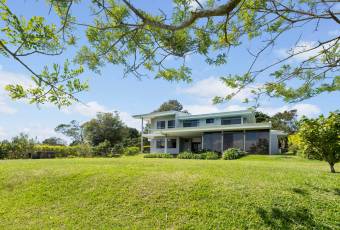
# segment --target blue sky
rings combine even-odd
[[[123,78],[122,66],[109,65],[104,67],[100,75],[87,71],[83,74],[82,78],[88,78],[90,82],[90,90],[81,94],[79,97],[87,106],[76,104],[60,110],[50,105],[37,106],[28,104],[24,101],[11,101],[2,88],[0,91],[0,139],[9,138],[21,132],[29,133],[31,137],[36,137],[40,140],[52,136],[61,136],[52,130],[60,123],[66,123],[74,119],[82,122],[90,119],[95,116],[96,112],[116,111],[120,112],[123,121],[130,126],[139,128],[139,121],[132,118],[132,114],[144,113],[152,111],[165,101],[171,99],[178,99],[190,113],[204,113],[243,109],[250,106],[242,103],[240,101],[250,93],[246,90],[230,102],[218,105],[212,105],[211,100],[216,95],[223,96],[230,91],[219,82],[218,77],[230,74],[241,73],[246,70],[251,60],[246,50],[249,46],[255,50],[260,44],[256,42],[250,43],[245,40],[243,45],[231,52],[228,63],[220,67],[214,67],[207,65],[201,57],[193,55],[187,58],[193,74],[193,82],[189,84],[179,82],[169,82],[162,80],[154,80],[152,76],[139,80],[131,76]],[[261,102],[260,110],[270,114],[287,109],[298,108],[298,115],[306,115],[312,117],[332,111],[340,108],[340,92],[326,94],[295,104],[285,104],[281,100],[264,98]],[[30,76],[24,68],[12,60],[0,55],[0,88],[9,83],[22,83],[27,84]],[[55,19],[53,15],[48,15],[48,8],[43,1],[26,0],[10,1],[13,12],[29,17],[33,15],[40,15],[49,17],[50,22]],[[292,47],[300,34],[293,31],[281,38],[276,47],[265,55],[259,62],[259,66],[265,65],[282,56]],[[340,33],[335,24],[330,23],[321,25],[318,31],[308,26],[303,30],[303,41],[306,46],[320,40]],[[75,49],[70,49],[62,56],[54,58],[39,56],[32,56],[24,60],[37,70],[41,70],[44,65],[56,62],[62,63],[66,56],[74,54]],[[140,1],[139,6],[152,12],[161,7],[170,10],[171,1],[151,1]],[[74,12],[82,18],[87,18],[88,11]],[[300,56],[291,61],[299,61]],[[176,60],[169,60],[170,64]],[[264,79],[269,76],[263,75]],[[78,36],[82,36],[79,32]]]

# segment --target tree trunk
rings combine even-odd
[[[331,173],[335,173],[334,163],[329,163],[330,167]]]

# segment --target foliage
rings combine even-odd
[[[268,115],[259,111],[256,111],[255,114],[256,121],[257,123],[264,122],[271,122],[272,124],[272,128],[274,129],[281,130],[285,132],[290,134],[296,132],[297,130],[297,125],[298,121],[297,120],[297,110],[295,109],[293,110],[279,112],[271,116]]]
[[[293,153],[294,154],[300,154],[303,149],[303,147],[299,133],[295,133],[288,136],[288,146],[289,152]]]
[[[30,158],[32,153],[34,153],[34,146],[35,142],[34,140],[29,138],[27,134],[20,133],[18,136],[13,137],[11,142],[7,142],[5,145],[5,150],[7,150],[6,158],[13,159],[21,159]]]
[[[147,158],[173,158],[175,157],[171,154],[163,153],[149,153],[151,154],[146,154],[142,157]]]
[[[0,54],[5,57],[10,57],[28,70],[32,75],[34,87],[27,89],[21,85],[9,85],[7,89],[13,99],[28,98],[31,103],[51,102],[59,106],[68,105],[77,98],[73,95],[88,89],[88,84],[79,75],[84,71],[83,64],[96,73],[100,73],[100,69],[107,64],[124,66],[124,75],[131,75],[137,77],[152,76],[170,81],[181,81],[190,82],[192,73],[186,58],[190,55],[196,55],[205,59],[206,63],[212,67],[228,64],[229,50],[244,46],[247,41],[256,43],[248,52],[252,61],[243,73],[233,75],[227,72],[221,74],[221,81],[232,90],[226,92],[226,96],[215,97],[214,102],[229,100],[241,90],[250,85],[257,86],[251,91],[256,101],[263,95],[282,98],[288,102],[300,101],[327,92],[334,92],[340,89],[340,79],[336,72],[339,67],[339,36],[336,34],[307,45],[303,43],[307,35],[302,34],[296,44],[296,49],[290,49],[285,56],[277,60],[271,60],[264,66],[259,64],[277,45],[282,36],[292,33],[304,32],[308,29],[316,27],[321,30],[327,25],[338,25],[339,20],[334,1],[295,0],[291,1],[265,0],[231,0],[221,1],[211,0],[202,2],[191,0],[172,0],[172,10],[161,9],[155,12],[147,12],[136,7],[133,2],[126,0],[119,1],[103,0],[84,1],[78,0],[48,1],[48,10],[56,12],[55,23],[50,23],[51,19],[36,15],[30,18],[20,17],[13,13],[5,0],[0,0],[1,30]],[[33,70],[22,57],[36,55],[40,57],[60,55],[68,55],[64,51],[74,47],[79,47],[75,55],[71,56],[73,62],[66,60],[63,66],[55,64],[40,71]],[[74,12],[85,8],[91,10],[91,14],[86,18],[86,22]],[[73,35],[79,31],[85,31],[85,37],[81,32],[79,40]],[[269,73],[270,78],[263,83],[261,76]],[[294,63],[289,61],[297,56],[301,61]],[[295,84],[289,84],[293,80]]]
[[[83,142],[83,132],[82,128],[79,123],[75,120],[73,120],[68,124],[62,124],[58,125],[55,129],[55,131],[63,134],[66,136],[71,138],[72,140],[73,141],[71,145],[74,145],[79,144]]]
[[[80,150],[79,146],[60,146],[48,145],[44,144],[42,145],[35,145],[34,148],[34,154],[47,153],[51,153],[56,157],[62,157],[77,156],[81,156],[81,148]]]
[[[331,172],[335,173],[334,164],[340,161],[340,112],[335,112],[330,114],[327,118],[322,115],[316,119],[303,118],[300,125],[299,135],[303,146],[303,151],[306,156],[325,161],[329,163]]]
[[[124,150],[125,150],[124,146],[122,144],[118,143],[119,144],[116,144],[113,146],[111,152],[112,150],[112,156],[119,156],[124,154]]]
[[[137,147],[126,147],[124,150],[124,155],[130,156],[135,155],[140,153],[140,149]]]
[[[173,159],[146,159],[139,155],[130,157],[116,158],[81,158],[45,160],[0,161],[0,206],[1,214],[0,229],[38,229],[76,229],[102,229],[104,225],[110,228],[141,229],[184,229],[339,229],[339,175],[326,173],[328,169],[324,163],[290,156],[248,156],[239,161],[201,161]]]
[[[205,154],[205,159],[210,160],[215,160],[219,159],[219,155],[215,152],[212,152],[211,151],[203,153]]]
[[[238,159],[247,155],[247,153],[239,149],[235,148],[230,148],[226,150],[223,153],[223,159],[226,160],[231,160]]]
[[[126,138],[128,137],[128,129],[121,120],[117,111],[115,114],[109,113],[97,113],[96,118],[89,120],[91,121],[86,122],[82,125],[84,138],[90,143],[94,146],[98,145],[98,144],[107,140],[110,144],[112,146],[122,142]]]
[[[104,141],[100,143],[96,146],[93,147],[93,151],[96,156],[107,156],[111,151],[111,144],[108,140],[104,140]]]
[[[186,152],[182,152],[176,156],[178,157],[176,158],[183,159],[200,159],[215,160],[219,158],[218,154],[214,152],[208,151],[203,151],[199,153],[195,153],[184,151]]]
[[[51,137],[49,138],[48,138],[42,141],[42,144],[49,145],[66,145],[66,143],[63,139],[55,137]]]
[[[4,159],[8,158],[8,154],[10,151],[11,147],[11,143],[9,141],[5,140],[3,141],[1,141],[0,144],[0,159]]]
[[[164,103],[160,105],[160,107],[156,110],[153,112],[173,111],[183,111],[183,107],[181,103],[179,101],[175,100],[170,100],[166,102],[164,102]]]

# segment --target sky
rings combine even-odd
[[[201,57],[195,55],[189,56],[187,61],[192,70],[193,83],[171,82],[159,79],[155,80],[151,75],[140,80],[132,76],[124,78],[122,66],[107,65],[103,67],[99,75],[87,70],[81,77],[89,80],[90,86],[89,91],[80,94],[79,99],[85,104],[74,104],[70,107],[59,109],[49,104],[40,106],[29,104],[25,101],[12,101],[3,89],[5,85],[13,83],[30,84],[30,76],[24,68],[11,59],[0,56],[0,139],[8,139],[22,132],[26,133],[40,140],[53,136],[60,137],[66,139],[63,135],[54,132],[54,128],[59,124],[76,120],[84,122],[94,117],[97,112],[109,112],[118,111],[122,119],[128,126],[140,129],[140,121],[132,118],[133,114],[147,113],[157,109],[161,103],[170,99],[176,99],[181,102],[186,110],[193,114],[240,110],[245,109],[251,106],[240,102],[250,95],[250,89],[246,89],[229,102],[217,105],[212,104],[212,97],[225,95],[232,92],[220,82],[219,77],[229,74],[240,74],[245,71],[251,61],[246,49],[249,48],[256,49],[260,44],[245,42],[245,44],[231,51],[227,64],[219,67],[208,66]],[[310,117],[315,117],[321,114],[327,114],[331,111],[340,109],[340,92],[324,94],[295,104],[288,104],[278,99],[262,98],[259,110],[271,115],[289,109],[297,109],[299,118],[303,115]],[[17,0],[9,3],[14,13],[28,17],[35,15],[46,16],[52,23],[56,16],[48,15],[48,7],[44,1],[26,0]],[[299,34],[293,31],[281,37],[275,47],[259,61],[259,65],[264,65],[285,56],[287,51],[293,48]],[[330,23],[321,25],[318,31],[306,26],[300,46],[307,47],[321,39],[340,34],[340,30],[334,24]],[[63,63],[66,56],[74,54],[77,48],[69,49],[63,56],[57,57],[31,56],[24,60],[39,71],[46,65],[56,62]],[[156,1],[149,5],[150,1],[145,0],[138,2],[140,8],[154,12],[159,8],[171,10],[171,1]],[[87,17],[88,11],[78,11],[74,14],[83,18]],[[290,62],[299,62],[304,56],[298,56]],[[81,33],[76,36],[83,37]]]

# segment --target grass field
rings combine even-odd
[[[229,161],[186,160],[172,159],[145,159],[140,156],[108,159],[80,159],[24,160],[0,161],[0,229],[117,229],[247,229],[340,229],[340,174],[330,174],[326,162],[310,161],[288,156],[249,156],[239,160]],[[335,166],[340,170],[340,165]]]

